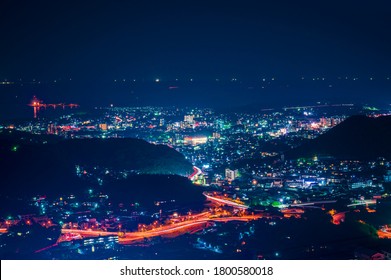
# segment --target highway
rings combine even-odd
[[[235,208],[244,209],[248,209],[249,207],[249,206],[235,202],[231,200],[223,199],[225,198],[216,197],[211,195],[206,192],[203,192],[203,195],[210,201],[220,203],[218,204],[228,205]]]
[[[180,222],[175,224],[169,225],[143,232],[136,232],[126,233],[124,237],[119,238],[119,243],[124,244],[130,244],[136,241],[142,240],[145,238],[149,238],[158,236],[173,235],[179,235],[187,232],[196,228],[203,227],[214,222],[222,222],[239,221],[246,222],[264,217],[259,214],[257,215],[250,215],[238,217],[232,217],[210,218],[202,218],[195,220],[191,220]]]
[[[190,175],[189,176],[188,178],[192,181],[194,181],[195,177],[201,174],[202,174],[202,173],[201,169],[195,166],[193,166],[193,168],[194,172]]]
[[[380,228],[377,232],[379,238],[386,239],[391,239],[391,229],[387,226],[389,225],[387,225],[383,226],[381,229]]]
[[[347,205],[347,207],[350,207],[363,205],[376,204],[377,200],[375,199],[367,199],[369,200],[356,201],[355,203]]]
[[[83,237],[92,237],[107,236],[118,235],[118,233],[116,232],[111,232],[95,230],[89,230],[71,229],[64,229],[64,228],[60,230],[62,234],[71,234],[80,235]]]
[[[331,200],[327,201],[314,201],[306,203],[292,204],[291,204],[288,206],[295,207],[301,207],[312,206],[318,204],[328,204],[335,203],[338,201],[336,200]]]
[[[202,228],[214,222],[224,222],[237,221],[246,222],[264,217],[262,214],[240,216],[222,217],[217,217],[213,218],[209,217],[205,217],[204,213],[200,213],[202,214],[194,215],[198,218],[193,219],[180,222],[168,225],[166,225],[146,231],[129,232],[125,234],[119,238],[119,243],[124,244],[130,244],[136,241],[144,240],[142,239],[146,238],[150,238],[160,236],[165,236],[172,235],[177,236],[193,230]],[[62,229],[62,234],[73,234],[85,237],[113,236],[117,235],[119,234],[116,232],[95,231],[91,230],[67,229]]]

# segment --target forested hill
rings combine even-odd
[[[380,157],[391,158],[391,116],[385,116],[376,118],[364,116],[352,116],[317,138],[309,141],[295,149],[285,152],[286,158],[312,157],[316,155],[319,156],[330,156],[341,159],[359,159],[368,160]]]
[[[186,176],[192,172],[192,166],[183,155],[168,146],[151,144],[139,139],[88,139],[43,141],[41,144],[33,135],[33,141],[29,141],[29,134],[14,133],[4,130],[0,132],[0,182],[2,194],[17,192],[32,193],[46,192],[51,190],[64,188],[64,191],[73,191],[83,184],[76,176],[75,166],[79,166],[91,168],[97,167],[118,172],[123,171],[130,172],[134,174],[157,174]]]

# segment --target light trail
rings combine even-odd
[[[94,230],[89,230],[71,229],[62,229],[61,232],[63,234],[70,233],[75,234],[79,234],[82,236],[107,236],[118,235],[118,233],[116,232],[96,231],[98,230],[92,231]]]
[[[119,243],[124,244],[130,244],[130,243],[138,240],[142,240],[145,238],[149,238],[174,234],[179,235],[183,234],[183,230],[187,229],[196,228],[192,230],[194,230],[201,226],[211,224],[215,222],[228,222],[235,221],[246,222],[264,217],[265,216],[261,214],[240,216],[236,217],[219,217],[213,218],[207,217],[203,217],[205,213],[199,213],[197,219],[189,220],[170,225],[165,226],[142,232],[130,232],[119,238]],[[84,237],[114,236],[118,235],[118,232],[93,231],[91,230],[67,229],[62,229],[62,234],[78,234]]]
[[[379,229],[377,232],[379,238],[384,239],[391,239],[391,231],[389,231],[383,228],[384,229]]]
[[[363,205],[376,204],[376,199],[371,199],[369,200],[365,200],[351,204],[347,205],[347,207],[350,207]]]
[[[48,246],[41,249],[35,251],[34,253],[39,253],[46,250],[54,247],[58,245],[58,243],[54,243],[54,244]]]
[[[328,204],[335,203],[338,201],[336,200],[332,200],[328,201],[316,201],[305,203],[295,204],[291,204],[288,206],[295,207],[312,206],[316,204]]]
[[[141,239],[167,235],[172,234],[181,234],[181,230],[187,229],[193,227],[197,227],[206,224],[216,222],[221,222],[238,221],[247,222],[251,220],[255,220],[264,217],[259,214],[257,215],[250,215],[239,217],[210,218],[206,218],[195,221],[185,221],[174,225],[170,225],[171,228],[152,230],[144,232],[138,232],[126,233],[125,236],[119,239],[119,243],[126,244],[136,241]]]
[[[195,166],[193,166],[193,168],[194,172],[190,175],[189,176],[188,178],[192,181],[193,181],[195,177],[201,174],[202,174],[202,173],[201,169]]]
[[[234,207],[234,208],[247,209],[250,207],[244,204],[237,203],[233,201],[220,198],[219,198],[212,196],[205,192],[203,192],[203,194],[208,200],[218,202],[218,203],[228,205]]]

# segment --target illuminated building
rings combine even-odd
[[[47,133],[50,134],[57,134],[57,127],[52,123],[51,122],[48,126],[48,130]]]
[[[184,144],[186,145],[190,145],[197,146],[195,145],[205,144],[207,142],[208,138],[206,136],[202,136],[194,137],[186,136],[188,137],[184,137]]]
[[[189,123],[193,123],[194,121],[194,115],[185,115],[184,117],[184,121]]]
[[[238,170],[236,169],[237,170],[232,170],[228,168],[226,168],[225,171],[225,176],[227,180],[231,181],[235,180],[238,176]]]
[[[102,130],[104,130],[104,131],[108,129],[108,125],[105,123],[101,123],[103,124],[99,124],[99,128]]]

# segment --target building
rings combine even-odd
[[[351,184],[351,188],[354,189],[361,188],[372,187],[373,183],[372,180],[366,180],[368,181],[363,181],[355,182]]]
[[[385,176],[384,174],[384,182],[391,182],[391,170],[388,170],[386,174]]]
[[[193,123],[194,121],[194,115],[185,115],[184,117],[184,121],[188,123]]]
[[[228,168],[226,168],[225,171],[225,176],[226,180],[232,181],[236,179],[238,176],[238,170],[236,169],[237,170],[232,170]]]
[[[102,130],[106,131],[108,129],[108,125],[105,123],[101,123],[100,125],[99,123],[99,128]]]
[[[187,145],[191,145],[196,146],[201,144],[205,144],[208,140],[209,139],[205,136],[197,136],[193,137],[187,136],[185,137],[184,138],[184,144]]]

